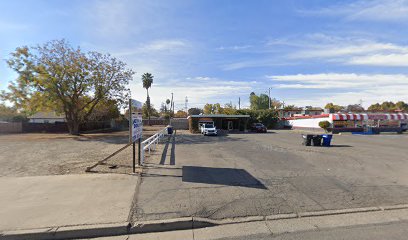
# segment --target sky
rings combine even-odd
[[[230,103],[237,105],[240,97],[242,107],[249,107],[249,95],[252,91],[258,94],[265,93],[271,88],[271,97],[301,107],[310,105],[323,107],[328,102],[343,105],[362,103],[366,107],[375,102],[404,100],[408,103],[408,0],[353,1],[301,0],[270,1],[258,0],[147,0],[143,1],[135,0],[62,0],[54,1],[10,0],[0,2],[0,90],[7,88],[8,82],[16,79],[16,74],[7,67],[5,60],[14,49],[20,46],[32,46],[56,39],[66,39],[74,46],[80,46],[83,50],[109,53],[128,64],[136,73],[129,87],[135,99],[145,101],[147,92],[142,88],[141,75],[146,72],[154,74],[154,83],[149,91],[152,102],[157,109],[173,92],[176,110],[184,108],[186,96],[189,107],[201,107],[207,103]]]

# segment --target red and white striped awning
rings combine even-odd
[[[342,114],[338,113],[339,114],[331,114],[331,119],[334,120],[370,120],[368,119],[377,120],[401,120],[408,119],[408,114],[404,113],[388,114],[349,114],[351,113],[346,114]]]

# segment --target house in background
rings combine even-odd
[[[51,123],[62,122],[66,122],[65,115],[63,114],[59,115],[55,112],[39,112],[29,117],[28,118],[30,123]]]
[[[292,117],[298,115],[302,113],[302,109],[300,108],[293,108],[291,109],[280,109],[278,110],[278,114],[280,118],[287,118]]]
[[[306,106],[305,109],[304,107],[301,114],[305,116],[313,116],[320,115],[324,113],[324,109],[323,109],[319,107]]]

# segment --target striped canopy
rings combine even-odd
[[[368,119],[377,120],[401,120],[408,119],[408,114],[404,113],[390,114],[353,114],[347,113],[349,114],[342,114],[338,113],[336,114],[329,114],[332,116],[330,116],[332,120],[370,120]]]

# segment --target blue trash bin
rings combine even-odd
[[[173,129],[172,126],[167,126],[168,135],[169,133],[171,135],[173,133]]]
[[[332,135],[330,134],[325,134],[321,135],[323,140],[323,144],[321,145],[329,147],[331,143]]]

